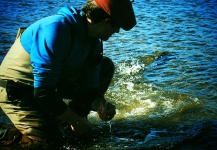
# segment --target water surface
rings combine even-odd
[[[113,120],[109,122],[101,122],[94,112],[89,115],[89,120],[97,126],[94,130],[89,140],[80,141],[69,137],[65,141],[58,144],[49,144],[43,148],[49,147],[61,149],[216,149],[217,133],[217,71],[217,1],[213,0],[167,0],[163,1],[153,0],[135,0],[133,5],[137,20],[137,25],[130,31],[126,32],[122,30],[104,43],[105,55],[111,57],[116,66],[116,72],[111,86],[106,94],[106,98],[117,106],[117,114]],[[85,2],[85,0],[75,0],[71,1],[63,0],[56,1],[46,0],[26,0],[20,1],[16,0],[0,1],[0,21],[1,25],[0,30],[0,59],[2,59],[14,40],[18,27],[25,27],[37,20],[48,15],[56,14],[59,8],[66,5],[72,5],[80,8]],[[6,121],[5,117],[1,116],[0,123]]]

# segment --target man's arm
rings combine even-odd
[[[74,131],[76,135],[86,134],[91,127],[91,124],[86,120],[78,115],[73,111],[69,108],[67,106],[63,100],[62,102],[62,100],[55,91],[55,88],[47,87],[40,87],[34,89],[34,97],[44,109],[45,110],[49,113],[55,116],[56,116],[56,118],[61,120],[73,126],[74,127]]]

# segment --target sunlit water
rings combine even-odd
[[[109,56],[114,62],[116,66],[116,72],[111,86],[106,94],[107,100],[117,105],[117,114],[113,120],[109,122],[103,122],[98,119],[96,113],[92,112],[89,116],[89,120],[96,126],[88,140],[83,142],[73,139],[68,138],[59,144],[48,144],[45,148],[49,147],[61,149],[167,149],[216,149],[217,133],[217,67],[217,0],[169,0],[164,1],[152,0],[135,0],[133,6],[135,10],[137,21],[136,27],[131,30],[126,32],[122,30],[104,43],[105,55]],[[2,0],[0,3],[0,21],[1,25],[0,30],[0,58],[1,60],[13,42],[18,28],[27,26],[41,18],[56,13],[60,7],[67,5],[72,5],[77,7],[81,7],[85,0],[62,0],[56,1],[52,0],[25,0],[21,1],[15,0]],[[2,116],[0,116],[0,122],[8,121]]]

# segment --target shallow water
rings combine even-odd
[[[152,0],[135,0],[133,5],[135,10],[137,21],[137,26],[130,31],[124,32],[122,29],[119,34],[116,34],[103,44],[105,49],[104,54],[112,58],[116,66],[116,72],[112,83],[106,95],[107,99],[117,106],[117,114],[113,120],[109,122],[101,122],[93,111],[89,116],[89,120],[97,126],[90,136],[90,140],[86,140],[82,141],[68,138],[64,142],[48,144],[44,148],[50,147],[60,149],[170,149],[217,149],[216,145],[217,137],[217,70],[217,1],[213,0],[168,0],[164,1]],[[68,4],[73,6],[80,7],[84,4],[85,0],[64,1],[38,0],[24,0],[21,2],[17,0],[0,1],[0,21],[1,23],[0,32],[0,60],[8,50],[13,42],[18,28],[27,26],[36,20],[49,15],[55,14],[59,8]],[[0,123],[6,121],[5,117],[1,116]]]

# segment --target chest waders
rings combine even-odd
[[[62,125],[56,118],[52,117],[45,112],[37,102],[33,100],[33,81],[34,83],[32,72],[32,67],[30,61],[30,56],[24,49],[20,42],[20,36],[25,29],[19,29],[16,39],[14,43],[8,52],[3,61],[0,67],[0,107],[8,117],[17,129],[24,135],[32,139],[37,141],[41,141],[45,139],[49,136],[54,138],[57,136],[63,136],[63,129]],[[0,135],[2,135],[1,139],[3,139],[7,129],[1,128],[1,132]],[[10,94],[17,96],[10,96]]]

